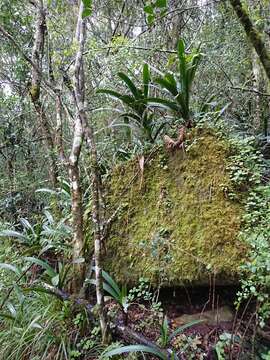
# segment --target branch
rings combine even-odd
[[[121,12],[120,12],[118,20],[116,25],[111,36],[110,42],[112,41],[114,37],[119,26],[120,22],[122,18],[123,13],[125,8],[126,2],[126,0],[124,0],[123,4],[122,5]],[[110,47],[107,52],[107,56],[108,56],[110,52]]]
[[[256,93],[256,94],[267,97],[270,97],[270,94],[258,91],[257,89],[253,88],[248,88],[237,86],[230,86],[231,89],[240,90],[246,92]]]
[[[21,48],[21,47],[16,41],[12,35],[7,32],[1,24],[0,25],[0,33],[12,43],[18,51],[23,57],[32,67],[41,77],[43,82],[47,87],[53,91],[55,91],[54,90],[53,86],[44,79],[42,73],[38,67],[32,60]]]

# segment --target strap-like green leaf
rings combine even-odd
[[[181,333],[186,329],[201,323],[205,321],[203,320],[195,320],[193,321],[188,323],[176,329],[169,337],[169,341],[170,341],[176,336]]]
[[[57,272],[46,262],[40,259],[33,257],[25,257],[24,259],[29,262],[32,263],[36,264],[40,266],[45,269],[50,277],[51,278],[53,278],[57,276]]]
[[[118,75],[125,83],[135,98],[138,100],[142,98],[141,93],[139,90],[130,78],[125,74],[121,72],[119,72]]]
[[[176,102],[175,102],[160,98],[158,98],[152,97],[154,98],[149,98],[147,99],[147,103],[152,106],[162,107],[168,109],[178,112],[180,111],[179,107]]]
[[[123,346],[109,351],[104,353],[102,357],[102,358],[106,358],[125,353],[134,352],[142,352],[149,353],[153,355],[155,355],[159,358],[163,360],[167,360],[166,354],[152,347],[143,345],[130,345],[128,346]]]
[[[3,269],[11,271],[15,273],[16,275],[21,276],[22,273],[20,269],[16,266],[11,264],[5,263],[0,263],[0,269]]]
[[[97,93],[102,93],[108,95],[113,98],[117,99],[121,101],[128,106],[134,108],[135,106],[135,98],[132,97],[128,95],[124,95],[117,92],[113,90],[107,89],[99,89],[98,88]]]
[[[114,289],[116,293],[121,294],[121,291],[118,285],[117,284],[107,272],[103,270],[102,273],[102,275],[105,281]]]
[[[164,76],[164,78],[158,78],[157,77],[156,82],[171,93],[174,97],[177,96],[178,92],[176,84],[176,82],[171,82],[167,77],[167,80]]]
[[[148,64],[144,64],[143,67],[143,81],[144,93],[144,97],[148,97],[149,93],[150,74],[149,68]]]
[[[21,233],[11,230],[4,230],[0,232],[0,237],[13,237],[18,239],[24,242],[28,242],[28,237],[27,237]]]

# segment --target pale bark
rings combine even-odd
[[[86,37],[86,19],[82,19],[81,15],[83,8],[83,3],[81,2],[76,31],[76,36],[78,43],[78,49],[75,63],[74,78],[74,97],[77,109],[77,116],[76,123],[80,128],[80,137],[78,140],[85,136],[89,153],[91,158],[91,162],[90,166],[92,178],[92,199],[93,203],[92,208],[92,218],[94,229],[94,251],[95,263],[96,285],[96,290],[97,304],[99,312],[99,316],[103,343],[106,343],[108,339],[108,334],[106,314],[104,303],[102,268],[102,230],[101,207],[102,200],[101,189],[101,179],[99,171],[98,161],[93,129],[88,125],[85,107],[85,87],[83,63],[83,56]],[[75,241],[74,244],[74,250],[78,251],[82,249],[83,243],[80,239],[76,239],[79,240],[75,247]]]
[[[263,121],[263,107],[264,99],[262,95],[260,94],[264,91],[263,84],[263,76],[260,62],[259,61],[256,53],[254,49],[253,48],[252,55],[252,68],[254,80],[254,88],[259,91],[258,92],[254,97],[255,103],[254,115],[253,126],[255,133],[257,133],[262,129]]]
[[[84,88],[81,82],[81,75],[83,64],[83,52],[85,41],[85,19],[82,19],[82,3],[79,9],[75,39],[78,44],[78,48],[75,61],[74,78],[73,77],[74,89],[74,99],[77,112],[74,127],[73,142],[71,152],[69,158],[69,175],[72,198],[72,212],[73,234],[73,253],[74,271],[72,288],[74,292],[79,293],[80,290],[83,284],[85,269],[84,262],[80,261],[82,257],[83,259],[84,237],[82,193],[80,181],[79,159],[81,152],[84,136],[84,132],[82,122],[82,115],[84,112]]]

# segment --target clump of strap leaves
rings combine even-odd
[[[177,70],[175,73],[171,72],[161,73],[159,77],[153,78],[150,72],[150,67],[147,63],[143,65],[142,77],[143,85],[138,85],[126,74],[122,72],[117,73],[119,77],[127,88],[128,92],[121,93],[113,89],[98,89],[98,93],[105,94],[115,99],[120,100],[122,104],[127,110],[120,114],[126,124],[132,123],[135,127],[140,129],[146,140],[152,143],[156,140],[161,131],[167,123],[166,119],[160,123],[155,117],[156,114],[154,110],[156,107],[160,110],[172,112],[174,118],[178,119],[180,125],[178,133],[178,138],[175,140],[166,135],[164,137],[165,144],[168,149],[182,148],[185,138],[186,129],[192,127],[194,123],[190,106],[190,102],[192,86],[199,65],[203,55],[200,51],[200,47],[194,50],[189,55],[186,51],[184,41],[180,39],[177,45],[176,57],[177,63]],[[151,96],[151,87],[158,88],[160,93],[165,93],[164,97]]]

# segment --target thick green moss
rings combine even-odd
[[[119,281],[130,283],[135,283],[141,275],[151,279],[152,283],[166,285],[180,285],[187,281],[203,283],[208,282],[210,272],[216,275],[217,282],[232,282],[237,275],[238,268],[246,252],[244,245],[237,240],[243,211],[241,205],[228,199],[223,189],[230,186],[226,165],[230,152],[229,145],[223,140],[217,138],[216,134],[209,130],[196,130],[192,136],[192,143],[185,154],[181,150],[171,155],[158,150],[145,167],[142,179],[141,174],[134,179],[135,173],[140,173],[138,161],[132,161],[121,167],[116,168],[112,175],[108,188],[109,207],[111,211],[122,203],[122,208],[113,224],[107,246],[107,257],[105,268]]]

